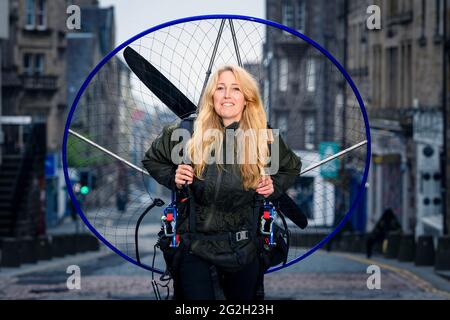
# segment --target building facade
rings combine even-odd
[[[419,0],[407,1],[359,1],[349,0],[342,3],[347,5],[345,14],[347,44],[346,49],[348,70],[362,94],[370,121],[372,141],[372,160],[369,178],[367,231],[371,230],[384,211],[389,208],[393,209],[405,232],[413,232],[418,236],[423,234],[440,235],[443,231],[441,183],[442,175],[440,160],[443,144],[442,98],[443,38],[443,1],[423,1]],[[370,5],[377,5],[381,10],[381,30],[369,30],[365,24],[369,14],[364,15]],[[347,105],[353,104],[352,95],[347,92]]]
[[[297,153],[302,156],[304,168],[320,158],[319,151],[322,142],[336,142],[335,102],[339,87],[336,78],[336,70],[328,59],[306,41],[281,29],[267,28],[264,49],[264,65],[266,72],[265,94],[268,98],[268,112],[271,125],[280,130],[280,134]],[[325,49],[334,52],[337,44],[335,29],[337,25],[336,3],[328,1],[289,0],[283,1],[266,0],[267,19],[278,22],[312,39]],[[334,222],[334,205],[335,189],[333,183],[328,181],[317,171],[313,171],[299,178],[291,195],[303,209],[310,218],[310,223],[322,226],[332,226]]]
[[[101,146],[126,159],[130,159],[129,141],[130,137],[129,133],[124,132],[129,125],[131,118],[130,113],[133,108],[130,104],[131,97],[130,70],[116,57],[112,57],[94,76],[78,102],[71,123],[71,128],[94,141]],[[67,61],[68,69],[68,102],[71,106],[74,99],[84,81],[97,64],[115,47],[115,32],[114,7],[103,8],[99,7],[98,1],[90,1],[84,0],[75,2],[81,8],[81,29],[68,33],[69,52]],[[73,153],[74,157],[78,159],[73,166],[79,172],[88,172],[90,184],[95,180],[95,187],[99,186],[86,199],[85,206],[114,206],[115,200],[111,195],[127,188],[127,176],[125,166],[109,158],[93,147],[87,146],[74,145],[75,149],[82,150],[81,154]]]
[[[65,78],[66,67],[65,58],[67,44],[66,37],[66,23],[65,19],[66,5],[65,1],[28,0],[9,0],[9,38],[1,44],[2,56],[2,112],[4,137],[2,147],[3,159],[17,157],[12,163],[22,163],[19,167],[2,167],[2,173],[15,181],[15,185],[23,184],[28,190],[13,190],[11,198],[5,198],[3,203],[7,208],[9,222],[5,222],[11,232],[8,234],[33,234],[45,232],[45,226],[48,222],[43,216],[45,210],[47,217],[64,211],[63,189],[64,184],[60,154],[64,129],[66,105]],[[38,138],[42,147],[39,151],[34,149],[31,141]],[[26,162],[34,164],[30,167],[24,166]],[[35,134],[38,126],[41,133]]]
[[[62,148],[65,125],[69,110],[83,82],[98,62],[115,47],[114,8],[100,8],[97,0],[63,1],[35,0],[8,0],[8,38],[0,42],[1,51],[2,125],[3,138],[0,178],[0,236],[31,235],[45,232],[45,228],[56,225],[69,213],[67,209],[68,199],[62,165]],[[130,87],[128,69],[114,57],[97,75],[82,96],[71,123],[71,128],[76,128],[106,148],[125,157],[131,153],[121,147],[129,145],[124,130],[130,120],[120,122],[125,119]],[[82,166],[80,171],[88,172],[90,186],[106,186],[100,192],[89,197],[88,205],[115,205],[115,198],[110,196],[128,184],[124,168],[102,155],[101,162],[94,166]],[[81,6],[81,28],[72,30],[66,24],[68,18],[67,7],[72,4]],[[85,147],[89,154],[78,154],[78,161],[97,156],[99,152]],[[68,158],[70,158],[70,144],[68,140]]]

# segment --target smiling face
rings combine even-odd
[[[223,71],[220,75],[213,95],[214,107],[215,111],[222,119],[225,127],[236,121],[240,121],[245,105],[245,98],[240,85],[237,80],[232,71]]]

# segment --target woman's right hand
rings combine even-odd
[[[193,183],[194,172],[193,168],[189,165],[183,164],[182,165],[178,165],[175,176],[175,181],[177,188],[181,189],[186,183],[189,184]]]

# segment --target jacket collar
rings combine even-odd
[[[225,127],[225,129],[231,129],[236,130],[239,126],[239,121],[236,121],[232,123]]]

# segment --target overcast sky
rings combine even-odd
[[[265,0],[228,0],[226,1],[212,0],[133,0],[100,0],[101,7],[111,6],[115,6],[116,38],[116,46],[133,36],[149,28],[171,20],[190,16],[212,14],[236,14],[265,18]]]

